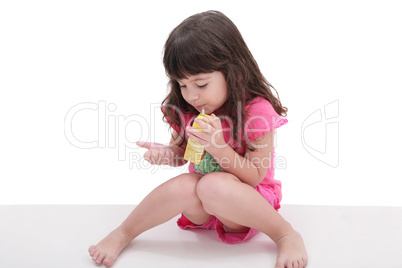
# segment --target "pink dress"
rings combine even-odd
[[[287,123],[288,120],[277,114],[270,102],[261,97],[256,97],[245,106],[246,115],[245,124],[245,131],[247,136],[250,141],[254,141],[265,134]],[[178,221],[178,226],[183,229],[215,229],[221,240],[227,243],[232,244],[241,242],[255,235],[258,231],[254,229],[250,229],[247,233],[227,233],[222,223],[217,218],[213,216],[203,225],[195,225],[182,214]],[[280,208],[280,202],[282,198],[281,189],[281,182],[274,179],[274,157],[272,157],[268,171],[261,183],[253,188],[257,191],[277,210]],[[229,119],[221,118],[224,138],[227,144],[229,144],[239,155],[244,156],[248,145],[243,134],[240,139],[235,140],[230,134],[230,128],[231,124]],[[194,119],[197,115],[192,114],[183,114],[184,123],[184,127],[191,125]],[[189,163],[189,173],[197,173],[194,168],[194,163]],[[180,127],[172,124],[172,128],[180,133]]]

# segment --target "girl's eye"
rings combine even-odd
[[[207,85],[207,83],[203,85],[198,85],[197,84],[198,88],[205,88]]]
[[[180,85],[179,84],[180,88],[185,88],[187,86],[185,85]]]

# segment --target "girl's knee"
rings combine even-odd
[[[177,197],[186,200],[196,197],[197,197],[196,192],[197,185],[201,177],[196,174],[188,173],[186,174],[182,174],[178,176],[173,178],[167,182],[169,187],[169,191]]]
[[[202,204],[197,194],[196,188],[200,180],[201,176],[196,174],[191,173],[187,173],[178,176],[170,180],[169,183],[170,190],[174,197],[183,207],[182,213],[186,215],[186,217],[194,222],[198,222],[203,219],[207,220],[209,215],[204,211]]]
[[[203,204],[207,201],[213,202],[218,200],[226,195],[229,191],[228,186],[228,182],[238,179],[231,174],[222,172],[214,172],[208,174],[201,178],[197,185],[196,191],[198,196]]]

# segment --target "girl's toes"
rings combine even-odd
[[[100,254],[100,252],[95,251],[92,257],[92,258],[95,262]]]
[[[95,261],[97,264],[101,264],[104,259],[106,254],[102,253],[100,254],[99,255]]]
[[[108,267],[112,266],[114,262],[114,260],[112,258],[108,257],[104,259],[103,264]]]
[[[278,260],[275,266],[275,268],[284,268],[285,267],[284,262],[283,262],[279,260]]]
[[[306,267],[308,263],[308,259],[307,258],[303,258],[303,267]]]
[[[96,246],[92,245],[89,249],[88,251],[91,257],[92,257],[96,249]]]

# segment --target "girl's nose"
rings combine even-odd
[[[193,102],[194,101],[199,99],[199,95],[198,92],[192,91],[190,94],[190,98]]]

